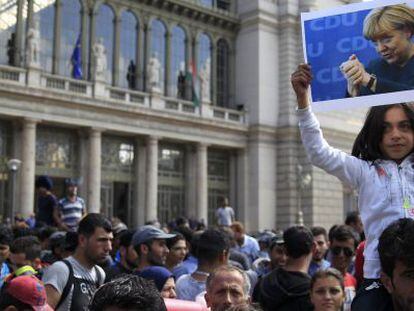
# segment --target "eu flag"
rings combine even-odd
[[[82,63],[81,44],[81,35],[79,35],[71,57],[72,69],[72,77],[75,79],[81,79],[83,78],[82,67]]]

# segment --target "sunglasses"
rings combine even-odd
[[[354,255],[354,251],[351,248],[347,247],[343,247],[338,246],[331,248],[333,255],[340,255],[341,252],[343,252],[343,253],[346,257],[350,257]]]

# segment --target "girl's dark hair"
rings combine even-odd
[[[398,106],[402,108],[410,122],[412,128],[414,129],[414,110],[411,104],[400,103],[395,105],[386,105],[371,107],[366,116],[365,122],[354,143],[352,151],[352,155],[366,161],[374,161],[378,159],[385,159],[386,155],[382,154],[379,145],[382,140],[384,131],[384,120],[386,112],[391,108]]]
[[[328,268],[326,269],[322,269],[317,271],[312,277],[310,287],[311,291],[312,291],[317,280],[320,279],[329,277],[333,277],[337,279],[338,280],[343,291],[344,291],[344,280],[342,275],[337,269],[333,268]]]

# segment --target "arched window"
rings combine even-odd
[[[136,59],[136,53],[138,26],[137,20],[135,16],[130,12],[126,11],[121,14],[120,48],[119,75],[119,85],[123,87],[132,89],[136,89],[136,77],[135,70],[137,62]]]
[[[112,83],[113,52],[114,32],[114,13],[112,9],[107,5],[101,5],[99,9],[98,13],[96,17],[95,26],[96,31],[95,34],[95,42],[101,40],[105,48],[106,62],[106,69],[105,78],[107,83]]]
[[[165,72],[164,67],[165,69],[166,49],[166,43],[165,39],[166,31],[165,25],[158,19],[151,22],[151,44],[150,57],[156,57],[160,63],[161,69],[159,75],[159,88],[163,93],[164,88]]]
[[[200,79],[200,85],[201,89],[200,92],[202,100],[207,101],[211,101],[211,45],[211,41],[209,37],[204,33],[200,35],[199,40],[198,61],[197,68],[197,72]]]
[[[185,98],[185,79],[186,75],[185,68],[185,57],[186,35],[184,31],[181,27],[177,26],[172,29],[172,36],[171,73],[171,85],[172,89],[170,94],[176,97],[181,99]]]
[[[69,77],[79,78],[77,70],[81,68],[81,64],[75,61],[76,53],[81,53],[81,46],[77,46],[77,40],[81,40],[81,6],[78,0],[62,0],[61,5],[61,30],[59,64],[59,74]],[[84,61],[85,56],[81,54],[79,60]]]
[[[54,1],[35,0],[33,5],[34,15],[33,23],[32,27],[38,28],[40,35],[40,43],[38,52],[39,56],[40,64],[44,71],[48,72],[52,72],[53,58],[54,27],[55,10]]]
[[[223,107],[229,107],[229,101],[228,103],[229,97],[229,48],[227,43],[224,39],[218,40],[217,51],[217,105]]]
[[[8,6],[5,10],[1,12],[0,17],[0,64],[15,65],[16,43],[17,38],[16,37],[17,12],[18,6],[17,1],[14,3]]]

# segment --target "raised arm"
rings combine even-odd
[[[312,113],[308,97],[309,86],[312,80],[311,66],[301,63],[291,77],[291,82],[297,98],[298,108],[297,116],[298,116],[303,145],[310,161],[314,165],[337,177],[342,181],[356,188],[357,188],[361,180],[364,166],[368,166],[367,161],[363,161],[329,145],[323,137],[319,123],[314,114]]]

